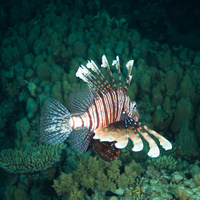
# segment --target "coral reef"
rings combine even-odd
[[[29,136],[29,132],[31,129],[31,127],[29,121],[25,116],[24,118],[22,118],[18,121],[16,123],[16,128],[17,138],[15,142],[16,148],[21,148],[23,143],[23,145],[24,145],[28,143],[30,139]]]
[[[22,150],[5,149],[0,152],[0,167],[7,171],[11,173],[17,174],[32,173],[37,172],[44,171],[53,166],[56,162],[60,161],[60,156],[61,150],[66,147],[65,146],[64,144],[60,144],[56,145],[52,145],[54,146],[46,145],[41,145],[34,147],[30,147],[26,149]]]
[[[54,180],[54,184],[53,186],[59,196],[68,197],[69,199],[70,200],[76,199],[78,200],[82,200],[84,196],[84,190],[82,189],[80,189],[79,183],[73,179],[72,175],[71,173],[67,174],[66,174],[63,172],[62,172],[58,180]]]
[[[138,181],[136,185],[139,185],[141,189],[141,193],[144,195],[145,194],[151,197],[151,198],[155,198],[162,197],[162,199],[173,199],[172,195],[181,200],[190,199],[198,200],[199,198],[200,193],[199,180],[199,175],[200,169],[198,165],[200,161],[197,161],[192,165],[186,167],[184,163],[186,162],[184,160],[184,162],[179,160],[178,166],[172,170],[166,170],[165,168],[155,169],[153,165],[148,166],[148,170],[146,172],[147,176],[142,178],[139,183]],[[182,169],[180,171],[176,171],[177,169],[178,168]],[[142,198],[140,199],[144,199],[146,198]]]
[[[177,188],[175,193],[175,197],[181,200],[188,200],[192,199],[197,200],[199,199],[200,192],[198,191],[200,191],[200,187],[191,189],[187,188],[183,186],[181,186]]]
[[[184,154],[192,153],[193,152],[197,152],[199,147],[196,135],[195,135],[194,131],[191,130],[187,127],[188,126],[184,124],[181,128],[179,133],[176,138],[176,144],[178,147],[178,144],[181,148]],[[188,144],[188,137],[190,142]]]
[[[172,170],[176,169],[177,162],[172,156],[168,156],[164,155],[154,159],[149,159],[147,162],[148,164],[153,166],[158,170]]]
[[[0,149],[13,148],[22,150],[3,150],[0,154],[0,166],[11,172],[21,172],[18,165],[19,154],[22,162],[26,163],[26,153],[31,152],[38,144],[38,126],[40,109],[43,102],[50,97],[55,97],[67,106],[70,93],[85,87],[75,76],[78,66],[91,59],[98,63],[101,56],[105,53],[109,61],[113,60],[118,53],[122,63],[134,58],[134,66],[132,72],[132,82],[128,91],[131,100],[136,100],[141,120],[157,131],[161,131],[164,136],[174,143],[176,152],[170,156],[161,156],[159,160],[154,159],[145,163],[147,158],[141,153],[131,154],[128,149],[121,152],[120,161],[116,161],[114,170],[117,176],[111,179],[108,174],[110,167],[92,158],[84,159],[93,162],[91,173],[83,158],[84,167],[80,165],[79,160],[83,155],[75,154],[69,147],[63,157],[65,161],[59,164],[59,168],[53,167],[47,169],[46,176],[40,183],[45,189],[36,191],[21,183],[16,186],[11,186],[12,173],[8,175],[1,169],[0,174],[0,191],[7,191],[4,195],[0,192],[0,199],[59,199],[51,186],[51,180],[61,171],[68,174],[60,174],[69,181],[65,184],[72,190],[61,196],[67,196],[72,199],[76,197],[80,199],[87,193],[92,193],[87,199],[106,199],[104,181],[109,185],[109,191],[116,191],[116,187],[126,188],[123,195],[118,198],[116,193],[114,198],[131,199],[192,199],[199,200],[199,170],[200,120],[200,82],[199,19],[199,8],[196,1],[188,1],[181,4],[177,1],[109,1],[101,0],[50,1],[46,0],[42,1],[10,1],[2,0],[0,11],[0,37],[1,41],[0,54],[0,94]],[[131,178],[125,173],[125,169],[133,159],[137,158],[146,168],[146,172],[138,182],[134,180],[132,185],[127,182]],[[35,158],[33,152],[27,157],[36,159],[37,163],[31,163],[31,167],[23,170],[33,172],[47,168],[48,163],[39,166],[43,159]],[[59,151],[54,149],[48,156],[51,162],[51,166],[60,159]],[[82,184],[75,175],[78,170],[82,175]],[[126,76],[126,69],[122,69],[122,81]],[[34,198],[34,192],[44,197]],[[45,151],[51,147],[39,146]],[[95,167],[101,165],[99,174]],[[113,73],[114,78],[118,79],[118,73]],[[89,152],[83,156],[90,156],[93,152]],[[18,157],[10,157],[11,153]],[[74,183],[75,189],[71,188]]]
[[[17,186],[13,185],[7,186],[7,187],[4,194],[6,200],[23,200],[28,199],[29,193],[28,195],[28,190],[26,185],[22,183],[19,183]]]
[[[173,132],[178,132],[181,128],[183,125],[188,126],[190,126],[191,121],[192,122],[194,115],[193,106],[189,99],[187,98],[181,98],[179,102],[178,100],[177,106],[174,113],[175,117],[172,123],[171,127]],[[183,116],[183,111],[182,109],[184,106],[184,114]]]
[[[63,173],[59,176],[58,180],[54,180],[54,184],[53,186],[56,191],[58,195],[63,195],[61,196],[69,197],[72,195],[71,192],[74,194],[80,195],[79,192],[86,194],[86,190],[90,189],[94,193],[97,191],[102,192],[111,191],[116,194],[123,195],[128,186],[134,183],[136,177],[141,174],[145,170],[133,160],[132,162],[123,167],[121,161],[117,159],[110,163],[107,163],[96,157],[89,157],[87,158],[83,158],[79,163],[76,171],[72,174],[67,174]],[[120,168],[123,168],[123,173],[121,172]]]
[[[56,2],[48,3],[40,15],[36,16],[27,22],[11,28],[2,40],[2,44],[0,52],[1,60],[2,84],[4,88],[8,88],[6,98],[10,98],[12,96],[22,103],[27,101],[26,111],[28,119],[35,120],[37,114],[43,101],[50,97],[54,97],[67,105],[68,97],[73,91],[84,87],[75,77],[75,73],[80,63],[84,63],[86,59],[99,59],[103,54],[107,55],[108,60],[113,60],[116,54],[121,54],[122,62],[129,59],[135,59],[135,64],[133,71],[133,80],[128,93],[132,99],[137,101],[142,118],[154,128],[159,131],[162,130],[165,135],[173,133],[180,136],[175,138],[175,141],[180,141],[179,138],[184,137],[180,146],[185,147],[188,138],[194,141],[196,137],[199,139],[197,126],[192,122],[195,118],[198,112],[198,104],[200,97],[197,91],[199,87],[199,53],[183,46],[177,47],[173,47],[166,43],[158,42],[142,38],[140,31],[133,29],[128,29],[127,18],[114,18],[106,10],[95,12],[91,11],[91,5],[97,5],[97,9],[105,4],[98,1],[90,2],[86,6],[91,12],[92,13],[82,14],[84,4],[75,2],[71,5]],[[183,123],[190,130],[195,132],[186,136],[180,133]],[[146,19],[143,13],[135,8],[134,17],[142,16]],[[184,153],[196,151],[197,148],[187,148]],[[1,115],[1,123],[4,128],[5,117]],[[122,68],[122,80],[126,72]],[[182,115],[183,109],[186,114]]]
[[[198,173],[196,173],[194,177],[194,183],[198,186],[200,186],[200,172]]]

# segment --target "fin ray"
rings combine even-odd
[[[150,136],[146,130],[145,130],[141,127],[140,127],[136,129],[139,134],[148,142],[149,147],[148,156],[151,157],[158,157],[160,155],[160,151],[157,144],[156,143]]]
[[[76,92],[75,92],[69,96],[68,104],[71,112],[74,113],[78,114],[82,114],[87,111],[90,106],[92,105],[94,98],[94,97],[90,89],[88,88],[84,88],[86,89],[82,89]]]
[[[105,161],[110,162],[114,160],[119,156],[120,150],[121,149],[117,149],[114,142],[101,142],[98,140],[94,140],[93,142],[93,146],[95,151],[98,155],[99,157]]]
[[[40,140],[45,143],[48,144],[55,144],[63,142],[69,135],[71,133],[72,129],[69,123],[71,116],[70,112],[57,100],[52,98],[47,100],[44,104],[40,121]]]
[[[144,145],[142,141],[135,128],[131,128],[129,131],[133,132],[128,134],[130,135],[129,136],[133,143],[133,146],[132,151],[137,152],[141,151],[143,149]]]
[[[147,126],[143,125],[143,129],[148,131],[148,133],[149,133],[159,140],[161,146],[166,150],[171,150],[172,148],[172,144],[165,138],[159,134],[155,131],[148,128]]]
[[[91,141],[92,137],[93,134],[92,134],[88,128],[83,127],[83,128],[74,129],[70,135],[69,140],[71,148],[80,153],[85,152],[86,152]]]
[[[106,93],[114,89],[114,91],[117,91],[116,85],[114,80],[112,72],[108,63],[107,59],[105,55],[103,55],[102,58],[102,62],[101,67],[106,68],[107,68],[107,70],[110,75],[112,82],[113,89],[99,68],[95,63],[93,60],[87,62],[86,66],[80,65],[76,73],[77,78],[78,77],[88,84],[88,86],[91,90],[92,92],[98,96],[101,93],[105,94]],[[127,70],[128,74],[126,78],[126,81],[124,89],[121,88],[121,75],[119,58],[117,55],[116,60],[113,61],[112,65],[115,65],[117,70],[118,70],[118,85],[119,83],[118,90],[122,91],[124,92],[125,94],[130,84],[132,77],[130,74],[131,74],[132,67],[134,62],[134,60],[130,60],[126,65]]]
[[[99,128],[94,131],[95,135],[94,135],[93,139],[97,139],[101,142],[116,142],[115,145],[116,148],[121,149],[126,147],[128,143],[128,139],[129,137],[132,141],[134,146],[131,150],[136,152],[142,150],[144,146],[143,142],[141,138],[143,138],[148,143],[149,149],[148,155],[151,157],[158,157],[160,153],[159,147],[158,146],[156,142],[151,136],[152,135],[159,140],[160,143],[162,147],[166,150],[168,150],[172,148],[171,143],[166,139],[162,136],[147,127],[139,122],[134,122],[134,121],[127,127],[125,127],[125,120],[120,120],[122,121],[115,122]]]

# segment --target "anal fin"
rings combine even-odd
[[[78,128],[73,130],[69,137],[69,142],[72,149],[80,153],[85,152],[87,151],[90,143],[92,139],[93,133],[90,132],[88,128],[82,127],[84,128]]]

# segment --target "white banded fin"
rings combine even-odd
[[[133,135],[133,133],[129,134],[129,136],[132,141],[134,146],[133,145],[132,151],[137,152],[141,151],[143,149],[144,145],[140,137],[136,132],[136,130]]]
[[[161,146],[166,150],[171,150],[172,148],[172,144],[166,139],[155,131],[150,129],[146,126],[145,125],[142,127],[146,130],[156,138],[159,140]]]
[[[99,68],[98,67],[93,60],[89,61],[88,62],[86,65],[87,68],[90,69],[96,73],[99,72]]]
[[[79,67],[76,73],[77,78],[78,77],[88,84],[88,85],[92,91],[92,92],[98,96],[101,93],[105,94],[106,93],[112,90],[117,91],[116,86],[111,69],[110,68],[108,61],[105,55],[103,55],[102,58],[102,62],[101,67],[106,68],[107,68],[108,71],[111,77],[113,88],[112,88],[99,68],[95,63],[93,60],[87,62],[86,67],[82,65]],[[125,85],[122,91],[123,91],[125,94],[130,84],[132,78],[131,73],[132,68],[134,61],[135,60],[130,60],[126,65],[126,66],[128,73]],[[120,65],[119,56],[116,56],[116,60],[113,60],[112,65],[115,65],[117,70],[118,70],[118,90],[121,90],[121,76]]]
[[[160,155],[160,151],[158,146],[156,142],[151,136],[152,135],[158,139],[162,147],[166,150],[170,150],[172,147],[171,143],[162,136],[147,127],[139,122],[132,123],[132,124],[125,128],[124,120],[120,120],[122,121],[115,122],[111,124],[99,128],[94,131],[95,135],[94,135],[93,139],[99,139],[101,143],[102,142],[114,142],[115,140],[115,147],[119,149],[122,149],[126,147],[128,143],[128,139],[129,137],[132,141],[134,146],[131,150],[137,152],[142,150],[144,146],[142,139],[142,138],[147,141],[149,147],[148,156],[154,158],[159,156]]]

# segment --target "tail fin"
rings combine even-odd
[[[42,112],[40,123],[40,140],[45,143],[48,144],[55,144],[63,142],[69,135],[72,131],[72,129],[70,125],[71,114],[70,113],[58,100],[51,98],[45,102]]]

